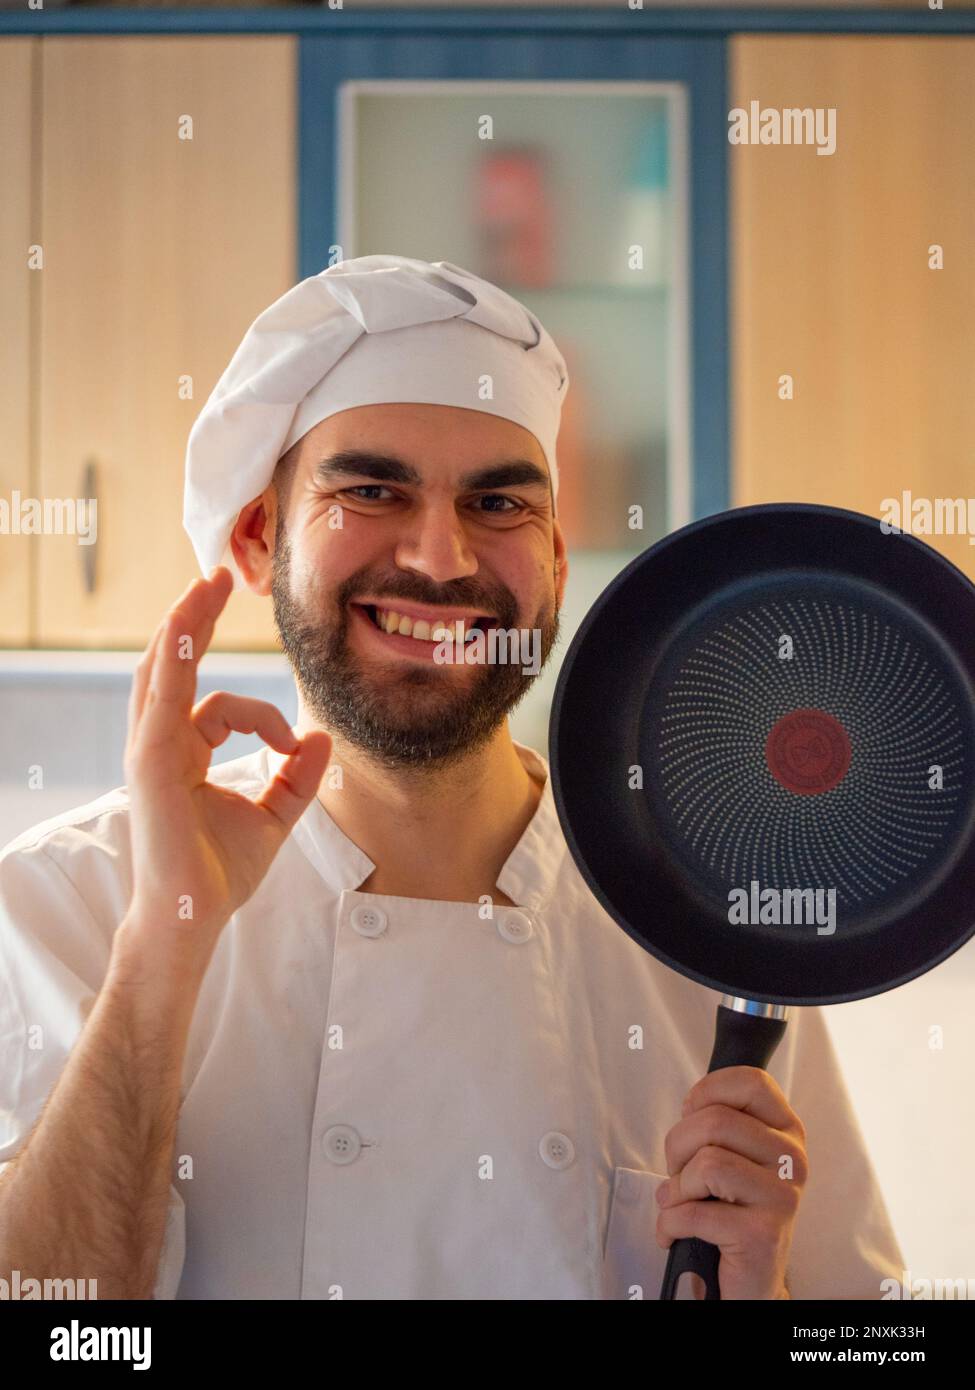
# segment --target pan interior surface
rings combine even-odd
[[[658,559],[647,551],[604,593],[566,661],[556,698],[552,750],[557,800],[571,850],[593,892],[624,929],[665,963],[714,988],[761,1000],[820,1004],[864,997],[912,978],[957,948],[975,910],[975,709],[970,668],[935,618],[956,580],[933,567],[922,547],[895,552],[899,561],[914,561],[926,585],[912,591],[910,574],[888,585],[870,564],[877,529],[867,527],[865,575],[827,561],[835,538],[819,526],[824,564],[796,565],[796,541],[763,517],[778,542],[778,564],[726,565],[718,548],[669,546]],[[750,542],[742,525],[743,558]]]
[[[972,731],[962,675],[936,635],[903,605],[873,586],[835,577],[799,572],[758,578],[716,594],[674,637],[646,692],[638,731],[647,815],[685,874],[688,889],[727,913],[731,889],[810,890],[835,894],[835,916],[847,934],[866,931],[913,905],[950,867],[969,832],[973,804]],[[818,933],[816,922],[787,927]],[[775,899],[768,898],[765,917],[775,916]]]

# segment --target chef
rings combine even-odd
[[[719,1246],[723,1299],[876,1299],[904,1265],[820,1009],[797,1009],[767,1073],[740,1066],[706,1076],[718,996],[657,963],[607,917],[577,872],[559,828],[545,757],[511,739],[507,719],[533,677],[515,663],[437,660],[476,630],[532,631],[546,659],[556,642],[568,560],[557,516],[556,434],[568,380],[563,357],[535,315],[505,293],[454,264],[375,255],[341,262],[295,286],[254,321],[189,435],[184,519],[204,572],[162,619],[132,682],[125,786],[20,835],[0,860],[0,1276],[99,1277],[102,1296],[198,1299],[657,1299],[671,1241],[694,1233]],[[234,584],[268,597],[299,689],[295,729],[270,704],[221,692],[195,703],[196,669]],[[259,734],[261,750],[211,768],[211,753],[235,729]]]

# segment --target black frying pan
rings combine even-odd
[[[800,504],[773,504],[729,511],[686,526],[639,555],[605,589],[583,621],[564,659],[552,706],[549,752],[555,802],[570,851],[593,894],[627,934],[671,968],[723,994],[709,1071],[730,1065],[766,1066],[784,1030],[789,1005],[821,1005],[868,997],[909,981],[944,960],[975,932],[975,586],[931,547],[906,534],[884,534],[878,521],[851,511]],[[690,1238],[672,1244],[661,1298],[674,1298],[680,1275],[691,1270],[704,1278],[708,1299],[719,1298],[716,1247]]]

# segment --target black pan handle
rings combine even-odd
[[[715,1041],[707,1073],[726,1067],[742,1065],[766,1068],[785,1030],[788,1011],[785,1006],[755,1003],[725,996],[717,1010]],[[680,1277],[689,1272],[699,1275],[705,1283],[707,1301],[720,1300],[718,1269],[720,1248],[696,1237],[676,1239],[671,1245],[660,1296],[660,1300],[675,1300]],[[703,1200],[718,1200],[710,1197]]]

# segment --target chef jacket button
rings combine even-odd
[[[563,1169],[569,1166],[574,1160],[574,1146],[568,1136],[563,1133],[553,1131],[545,1134],[542,1138],[539,1145],[539,1151],[544,1162],[550,1167],[556,1169]]]
[[[359,905],[352,910],[350,917],[352,927],[359,934],[365,937],[376,937],[380,935],[386,930],[387,922],[387,917],[384,911],[377,906]]]
[[[497,928],[501,936],[507,941],[513,944],[522,944],[530,938],[533,932],[533,927],[530,919],[525,913],[515,910],[505,912],[498,920]]]
[[[324,1132],[323,1144],[326,1155],[331,1162],[340,1165],[350,1163],[356,1159],[362,1147],[360,1137],[355,1129],[346,1125],[334,1125]]]

